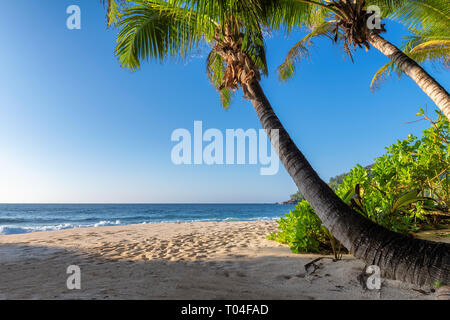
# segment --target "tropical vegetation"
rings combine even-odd
[[[380,225],[399,233],[408,234],[425,229],[437,229],[450,226],[450,149],[448,145],[450,138],[450,121],[438,111],[436,120],[432,120],[421,110],[417,115],[423,119],[430,121],[431,126],[424,131],[420,139],[411,135],[386,148],[387,152],[380,157],[376,158],[374,164],[368,167],[357,165],[347,174],[340,176],[340,182],[335,191],[338,196],[357,212]],[[312,252],[335,251],[330,242],[329,232],[322,224],[307,201],[301,201],[296,208],[278,221],[280,232],[272,233],[268,238],[289,245],[293,252]]]

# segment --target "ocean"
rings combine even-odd
[[[275,220],[294,209],[295,205],[265,204],[0,204],[0,235],[47,231],[75,228],[121,225],[171,222],[221,221],[240,221]]]

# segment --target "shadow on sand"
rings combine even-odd
[[[394,282],[385,282],[381,292],[372,292],[363,289],[358,279],[364,267],[363,263],[350,257],[334,263],[331,259],[322,259],[313,274],[307,274],[303,266],[315,257],[293,256],[267,256],[255,258],[231,255],[224,261],[186,261],[113,259],[79,249],[65,249],[40,246],[6,244],[0,246],[0,299],[196,299],[381,299],[428,299],[433,297],[413,291],[408,285]],[[81,270],[81,290],[68,290],[66,283],[69,276],[66,272],[69,265],[78,265]]]

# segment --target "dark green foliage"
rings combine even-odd
[[[305,200],[303,196],[300,192],[301,191],[297,191],[297,193],[291,195],[290,198],[292,200],[294,200],[300,202],[304,200]]]

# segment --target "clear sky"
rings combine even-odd
[[[174,166],[170,156],[175,143],[170,140],[171,134],[177,128],[193,129],[194,121],[201,120],[205,129],[259,129],[260,125],[252,106],[238,94],[230,110],[224,110],[220,105],[218,96],[205,75],[205,59],[207,52],[201,52],[186,63],[161,64],[157,62],[145,64],[142,70],[134,73],[121,69],[114,52],[116,31],[106,29],[103,9],[95,0],[25,0],[21,1],[4,1],[0,15],[0,32],[2,40],[0,82],[0,202],[13,203],[79,203],[247,202],[272,202],[285,200],[297,189],[284,169],[274,176],[261,176],[258,165]],[[408,78],[390,79],[374,94],[368,89],[372,76],[388,59],[374,49],[356,52],[354,64],[342,54],[341,48],[320,40],[313,50],[311,60],[301,65],[295,78],[287,83],[279,83],[275,71],[290,47],[301,37],[302,33],[294,33],[288,37],[281,35],[273,37],[267,41],[268,57],[271,74],[261,83],[281,121],[323,179],[345,172],[356,164],[367,165],[384,152],[386,146],[411,133],[418,135],[427,127],[426,123],[405,124],[414,120],[419,107],[432,107],[434,103]],[[66,8],[73,4],[80,5],[82,12],[82,30],[66,29]],[[396,44],[401,44],[402,28],[390,23],[386,37]],[[450,84],[450,75],[427,68],[447,89]]]

